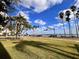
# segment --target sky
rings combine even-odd
[[[56,29],[56,34],[63,34],[64,33],[63,29],[64,28],[60,26],[62,26],[61,19],[58,18],[58,13],[62,10],[64,10],[70,8],[70,6],[75,5],[78,7],[79,5],[79,0],[20,0],[21,4],[20,2],[19,5],[11,5],[14,6],[15,10],[11,11],[9,14],[9,15],[14,16],[19,14],[20,13],[25,16],[25,17],[28,21],[30,24],[35,25],[40,27],[35,30],[28,30],[28,33],[31,34],[53,34],[53,30],[49,30],[45,31],[47,28],[48,27],[52,28],[55,27]],[[74,21],[71,21],[71,27],[73,28],[72,32],[74,35],[76,31],[75,30]],[[68,35],[68,25],[65,21],[65,28]]]

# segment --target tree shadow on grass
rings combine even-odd
[[[79,52],[79,44],[74,44],[76,49],[77,49],[78,54]]]
[[[74,44],[74,46],[67,46],[70,48],[76,49],[79,55],[79,44]]]
[[[10,55],[8,53],[1,43],[0,44],[0,59],[11,59]]]
[[[30,56],[32,59],[42,59],[36,54],[35,53],[31,51],[27,48],[25,43],[23,44],[23,42],[20,42],[21,44],[18,44],[15,46],[16,50],[17,50],[23,53],[25,53],[26,56]],[[13,43],[17,43],[17,42],[13,42]],[[19,43],[19,42],[18,43]]]
[[[50,51],[52,53],[56,53],[60,55],[64,56],[71,59],[79,59],[78,55],[79,57],[79,54],[74,53],[65,51],[63,49],[57,48],[55,48],[57,47],[52,44],[39,42],[37,41],[23,41],[19,43],[14,47],[19,51],[24,52],[25,52],[24,48],[25,50],[25,46],[30,46],[38,48],[43,50]],[[28,54],[29,53],[32,52],[28,49],[27,51],[29,50]],[[34,56],[34,53],[30,53],[33,54]],[[54,47],[53,48],[53,46],[54,46]],[[28,52],[26,52],[26,53],[27,53]],[[36,55],[36,54],[35,53],[35,55]]]

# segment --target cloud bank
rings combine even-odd
[[[38,19],[37,19],[33,22],[40,25],[45,25],[47,23],[45,21]]]
[[[22,5],[28,8],[31,8],[32,7],[34,11],[39,13],[51,7],[52,6],[57,5],[55,4],[60,4],[64,1],[62,0],[20,0]]]
[[[75,5],[79,8],[79,0],[74,0],[76,1]]]

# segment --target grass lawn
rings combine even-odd
[[[13,59],[79,59],[79,42],[76,42],[76,40],[64,39],[64,37],[62,41],[61,37],[58,41],[58,38],[48,38],[38,37],[40,38],[34,37],[23,37],[23,39],[21,40],[2,40],[0,41],[2,45],[3,44],[4,47],[8,53],[11,57]],[[1,49],[1,46],[0,47]]]

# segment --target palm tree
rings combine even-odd
[[[77,30],[78,24],[75,19],[76,18],[75,11],[77,10],[76,6],[72,5],[74,6],[71,6],[70,8],[74,15],[75,24],[76,34],[78,38],[78,28]],[[76,26],[76,24],[77,24],[77,25]]]
[[[64,14],[65,13],[61,12],[60,11],[59,16],[61,19],[64,19]],[[64,23],[64,21],[62,20],[64,32],[64,36],[66,36],[65,28]]]
[[[75,7],[74,5],[70,7],[71,11],[74,11],[72,12],[76,11],[77,7],[76,9],[76,5]]]
[[[76,14],[76,18],[79,19],[79,9]],[[79,26],[78,26],[78,21],[77,24],[78,27],[77,28],[78,31]]]
[[[76,15],[76,19],[77,17],[79,20],[79,11],[77,11]]]
[[[70,13],[70,11],[68,9],[65,13],[66,17],[66,21],[68,22],[69,26],[69,35],[72,36],[71,28],[70,21],[70,17],[69,19]]]

